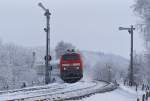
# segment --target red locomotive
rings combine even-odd
[[[66,54],[65,52],[65,54],[61,56],[60,63],[60,73],[62,80],[63,80],[68,83],[73,83],[79,81],[83,76],[83,67],[82,60],[80,54],[73,51],[74,50],[70,51],[68,50]]]

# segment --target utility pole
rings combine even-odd
[[[42,3],[37,4],[45,11],[44,16],[46,16],[46,28],[44,28],[44,30],[46,33],[46,49],[45,64],[45,84],[47,84],[51,82],[51,69],[50,62],[51,58],[50,53],[50,22],[49,24],[50,20],[50,18],[51,12],[50,14],[49,9],[46,9],[42,4]]]
[[[119,30],[127,30],[131,36],[131,47],[130,60],[130,70],[129,73],[130,71],[129,78],[129,82],[130,86],[132,86],[134,82],[133,71],[133,32],[135,29],[132,24],[130,28],[119,27]]]

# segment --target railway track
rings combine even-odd
[[[20,90],[12,92],[4,93],[0,95],[0,99],[2,99],[2,101],[38,101],[56,101],[63,100],[76,99],[84,97],[95,93],[104,92],[116,89],[117,86],[115,84],[98,81],[96,81],[86,82],[82,81],[74,84],[65,84],[67,83],[56,85],[50,85],[46,87],[41,87],[22,90],[22,91]]]
[[[43,86],[31,87],[21,89],[11,90],[4,91],[0,91],[0,96],[1,94],[10,93],[23,92],[30,91],[34,91],[44,89],[50,89],[54,87],[59,87],[59,85],[55,86],[57,85],[50,85],[52,86],[48,85],[47,86]]]

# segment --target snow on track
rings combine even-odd
[[[70,97],[74,96],[72,97],[77,97],[83,95],[90,94],[94,92],[98,92],[99,90],[100,89],[104,91],[106,90],[103,88],[109,88],[108,83],[104,82],[96,81],[91,81],[87,82],[83,81],[78,82],[73,84],[62,83],[64,84],[57,84],[57,83],[44,86],[34,87],[12,91],[5,92],[1,93],[0,97],[0,101],[5,101],[14,100],[23,99],[27,101],[31,101],[35,100],[44,99],[55,100],[72,98]],[[110,83],[109,85],[111,85]]]

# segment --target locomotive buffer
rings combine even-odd
[[[51,12],[50,14],[49,9],[46,9],[42,4],[42,3],[37,4],[45,11],[44,15],[46,16],[46,22],[47,28],[44,28],[44,30],[46,33],[46,49],[45,64],[45,84],[47,84],[51,82],[51,73],[52,67],[50,65],[51,56],[50,55],[50,25],[49,20],[50,22],[50,18]]]

